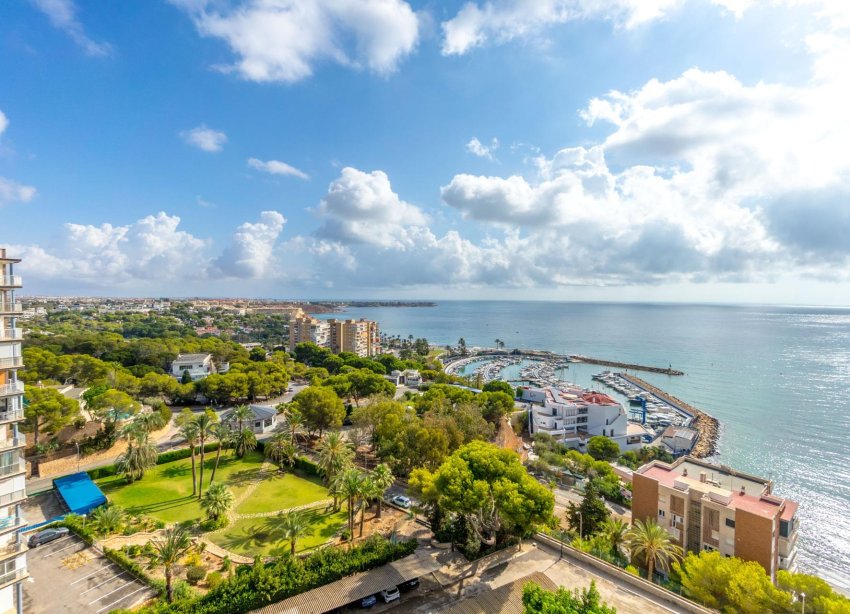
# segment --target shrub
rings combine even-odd
[[[306,458],[300,456],[296,456],[294,466],[295,469],[299,469],[311,475],[321,475],[317,464]]]
[[[167,426],[172,418],[172,410],[163,402],[157,409],[161,417]]]
[[[226,555],[222,561],[221,568],[222,572],[230,572],[232,568],[232,562],[229,556]]]
[[[120,550],[113,550],[105,547],[103,551],[105,557],[116,564],[120,567],[128,571],[139,579],[153,588],[160,594],[164,593],[165,587],[163,581],[157,580],[150,576],[144,567],[135,561],[128,557],[126,553]]]
[[[183,560],[183,564],[191,567],[196,566],[200,566],[202,561],[201,556],[198,552],[192,552],[186,556]]]
[[[626,572],[632,574],[632,575],[640,577],[640,575],[638,569],[632,565],[628,565],[624,568]]]
[[[223,576],[219,571],[214,571],[207,574],[206,579],[207,584],[210,590],[214,589],[220,585],[224,580]]]
[[[195,596],[195,591],[185,582],[181,581],[174,584],[173,588],[174,594],[174,598],[178,601],[185,601]]]
[[[187,580],[190,584],[194,586],[203,581],[206,576],[206,572],[205,568],[199,565],[193,565],[188,568],[186,572],[186,576]]]

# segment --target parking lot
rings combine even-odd
[[[72,614],[103,614],[117,608],[130,608],[155,595],[153,589],[135,579],[131,574],[110,561],[75,535],[69,535],[30,550],[27,555],[28,568],[31,578],[24,583],[24,611],[33,614],[67,613]]]

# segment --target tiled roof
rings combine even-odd
[[[175,360],[175,363],[204,361],[212,356],[207,353],[195,353],[193,354],[179,354]]]

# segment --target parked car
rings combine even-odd
[[[409,508],[412,502],[410,498],[402,495],[397,495],[391,498],[391,502],[394,504],[404,508]]]
[[[370,608],[377,604],[377,599],[375,595],[370,595],[365,597],[360,600],[359,605],[362,608]]]
[[[393,588],[382,590],[380,593],[383,600],[386,603],[396,600],[400,598],[400,593],[398,587],[391,587]]]
[[[420,584],[419,578],[413,578],[402,583],[397,586],[402,591],[408,591],[417,588]]]
[[[33,548],[50,542],[65,536],[69,534],[69,529],[65,527],[58,528],[54,528],[46,529],[32,535],[28,540],[28,547]]]

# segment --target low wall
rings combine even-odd
[[[618,580],[651,594],[684,611],[696,614],[711,614],[716,612],[688,600],[664,588],[625,571],[618,567],[583,552],[567,544],[563,544],[557,540],[541,533],[534,535],[534,540],[546,546],[559,550],[563,548],[564,555],[593,567],[614,577]]]

